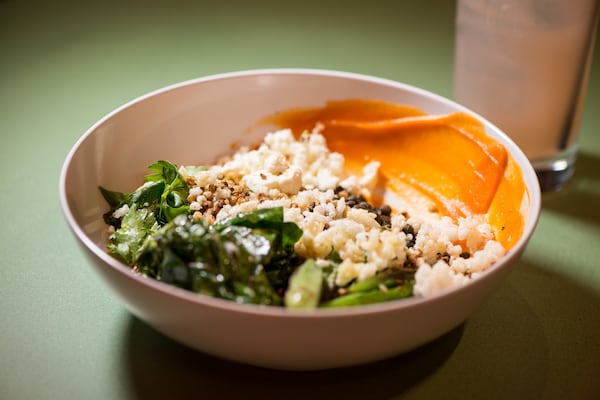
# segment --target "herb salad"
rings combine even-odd
[[[109,227],[108,252],[142,275],[191,291],[237,302],[296,308],[336,307],[374,303],[414,296],[427,296],[467,283],[499,260],[506,252],[484,214],[453,215],[436,200],[404,185],[390,185],[391,177],[380,172],[381,162],[361,159],[360,171],[353,159],[346,166],[344,154],[330,151],[324,135],[316,130],[295,136],[291,130],[284,129],[266,135],[256,149],[243,148],[209,166],[178,166],[164,159],[151,164],[144,184],[129,194],[99,188],[111,208],[103,217]],[[393,191],[395,209],[383,203],[382,188]]]
[[[284,221],[283,207],[264,208],[240,213],[210,224],[203,218],[195,218],[188,201],[189,187],[175,164],[161,159],[148,167],[153,173],[146,176],[144,184],[131,193],[121,193],[100,187],[101,192],[111,209],[104,214],[104,222],[109,225],[108,253],[145,276],[205,295],[231,300],[236,302],[302,308],[346,306],[379,302],[412,296],[412,271],[390,270],[366,280],[337,287],[334,277],[341,260],[335,249],[325,258],[326,262],[304,257],[295,252],[294,246],[304,233],[296,223]]]

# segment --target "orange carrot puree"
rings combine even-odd
[[[330,101],[323,107],[290,109],[265,118],[261,122],[291,129],[297,136],[306,130],[311,131],[318,122],[323,126],[322,134],[326,137],[330,150],[342,153],[349,164],[359,168],[374,160],[381,162],[380,171],[389,189],[396,192],[404,185],[409,184],[431,199],[437,206],[440,212],[455,218],[477,214],[488,214],[488,220],[496,232],[496,238],[509,250],[521,236],[524,222],[520,209],[526,191],[519,168],[503,146],[487,135],[481,122],[475,118],[464,113],[454,113],[442,115],[429,115],[414,107],[375,100],[353,99],[340,101]]]

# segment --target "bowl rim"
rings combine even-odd
[[[79,242],[91,253],[114,271],[139,284],[160,292],[164,295],[176,297],[180,300],[225,311],[256,315],[300,319],[311,318],[341,318],[369,314],[378,314],[416,307],[434,301],[441,301],[445,298],[466,290],[480,281],[490,279],[524,250],[537,225],[541,211],[541,190],[533,167],[522,151],[508,135],[484,117],[449,98],[410,84],[376,76],[359,73],[328,69],[300,68],[265,68],[241,70],[208,75],[171,84],[151,91],[134,98],[109,112],[88,128],[70,149],[62,165],[59,178],[59,197],[61,209],[69,227]],[[288,309],[284,307],[237,303],[233,301],[202,295],[134,273],[128,266],[118,261],[99,246],[86,234],[76,221],[67,197],[67,177],[71,163],[82,144],[94,134],[96,130],[114,116],[129,108],[150,98],[185,87],[218,80],[261,75],[308,75],[358,80],[397,88],[449,105],[457,110],[474,116],[501,137],[504,145],[520,167],[530,201],[529,207],[530,219],[526,220],[522,235],[512,248],[492,267],[483,272],[476,278],[458,287],[448,288],[428,297],[413,297],[394,301],[356,306],[335,308],[321,308],[310,310]],[[535,178],[536,185],[528,185],[526,177]]]

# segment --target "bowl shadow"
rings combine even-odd
[[[416,349],[389,359],[364,365],[327,370],[303,372],[273,370],[229,361],[211,356],[189,348],[174,341],[156,331],[135,317],[131,316],[124,342],[124,361],[133,396],[142,399],[177,398],[209,398],[230,399],[246,398],[279,399],[305,399],[313,397],[324,398],[338,398],[342,392],[347,399],[386,398],[406,392],[436,371],[449,358],[460,341],[464,324],[431,342]]]

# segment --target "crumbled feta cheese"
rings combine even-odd
[[[448,264],[441,260],[439,260],[432,266],[426,263],[421,263],[415,275],[414,294],[418,296],[429,296],[441,292],[450,288],[457,287],[468,282],[469,278],[462,274],[455,272]]]
[[[112,213],[112,217],[118,219],[119,219],[126,215],[129,211],[129,206],[126,204],[123,205],[123,206],[117,209]]]
[[[291,167],[276,175],[265,170],[261,170],[252,172],[243,177],[242,180],[251,191],[258,193],[266,193],[272,189],[276,189],[281,192],[289,195],[296,194],[300,189],[302,185],[302,171],[296,167]]]

